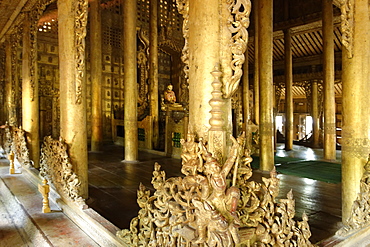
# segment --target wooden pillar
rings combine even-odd
[[[125,136],[124,157],[124,161],[129,162],[134,162],[138,160],[138,135],[137,112],[138,89],[137,86],[137,39],[136,33],[137,13],[137,0],[123,1],[123,48],[124,70],[124,132]]]
[[[259,89],[260,95],[260,120],[259,124],[260,138],[260,169],[263,171],[271,171],[274,166],[274,132],[273,109],[274,90],[273,83],[273,69],[272,65],[273,41],[273,0],[259,0],[258,2],[259,22],[259,40],[258,44],[259,52],[259,73],[260,85]]]
[[[151,148],[158,148],[159,142],[159,108],[158,85],[158,4],[157,0],[150,0],[150,8],[149,15],[150,13],[149,40],[149,70],[150,76],[149,74],[150,92],[150,109],[153,123],[152,128],[152,136],[151,134],[152,141],[150,142]]]
[[[26,133],[26,139],[27,145],[29,149],[30,155],[30,159],[33,161],[35,169],[39,167],[40,151],[39,128],[39,100],[38,91],[37,66],[37,62],[31,58],[31,52],[38,52],[36,51],[32,51],[31,46],[31,24],[30,17],[29,13],[26,13],[24,23],[23,30],[22,65],[22,127]],[[31,75],[31,67],[34,68],[33,75]],[[31,63],[35,63],[32,66]],[[37,56],[36,54],[33,55]]]
[[[85,71],[84,63],[86,23],[85,23],[87,12],[87,1],[78,1],[72,0],[58,1],[58,21],[59,55],[60,87],[60,114],[61,136],[65,141],[68,146],[68,151],[73,168],[81,182],[80,192],[82,197],[88,198],[88,164],[87,147],[86,114],[86,82],[84,77]],[[80,27],[75,27],[76,20],[80,25]]]
[[[369,95],[370,87],[369,79],[370,77],[370,12],[369,5],[367,0],[355,0],[353,6],[353,26],[350,26],[349,33],[353,38],[343,49],[342,61],[343,65],[342,75],[343,87],[343,110],[342,143],[342,218],[343,224],[350,217],[352,204],[360,191],[360,182],[368,156],[370,152],[370,117],[370,99]]]
[[[333,19],[333,9],[332,0],[323,0],[323,12],[323,58],[324,86],[324,159],[331,160],[336,160],[336,137],[335,114],[335,102],[334,79],[335,74],[334,67],[334,42]]]
[[[259,28],[258,23],[259,19],[259,15],[258,2],[261,0],[255,0],[252,5],[254,17],[254,31],[255,29],[254,38],[255,57],[254,66],[254,79],[253,83],[254,101],[254,109],[253,107],[254,113],[254,117],[253,119],[255,124],[259,125],[259,105],[260,103],[259,96],[259,47],[258,43],[259,37]]]
[[[319,121],[320,123],[319,114],[319,107],[318,92],[319,94],[318,87],[318,82],[317,80],[313,80],[311,83],[311,103],[313,126],[313,140],[312,147],[316,148],[319,147],[319,134],[320,136],[319,129]]]
[[[293,120],[293,95],[292,91],[293,85],[293,73],[292,60],[291,37],[291,33],[290,29],[286,29],[288,30],[284,30],[284,35],[285,57],[285,110],[286,114],[285,119],[285,150],[293,150],[293,137],[294,133],[293,128],[294,127]]]
[[[101,87],[102,83],[102,42],[101,25],[101,21],[100,0],[91,0],[90,3],[90,63],[91,71],[91,104],[92,109],[91,116],[91,126],[92,130],[91,135],[91,151],[95,152],[100,151],[103,140],[102,112],[102,91]]]
[[[211,117],[210,113],[211,109],[209,102],[212,98],[212,94],[213,88],[211,83],[215,80],[211,73],[221,61],[220,55],[221,43],[225,41],[221,34],[220,23],[223,23],[223,18],[220,22],[216,21],[221,18],[219,10],[219,0],[208,0],[204,1],[190,0],[189,17],[189,40],[189,104],[189,128],[193,129],[198,137],[208,140],[208,131],[210,127],[209,121]],[[231,106],[231,100],[226,98],[223,110],[223,118],[226,124],[222,128],[230,134],[232,133]]]

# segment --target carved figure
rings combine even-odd
[[[165,90],[164,95],[165,103],[174,104],[176,101],[176,96],[174,90],[173,92],[173,87],[170,83],[167,87],[166,92]]]
[[[202,172],[203,168],[203,160],[201,157],[201,151],[200,146],[199,144],[195,142],[195,134],[189,132],[187,135],[187,140],[181,139],[180,142],[182,145],[182,152],[181,156],[182,160],[182,167],[181,172],[185,175],[195,175],[197,171]]]

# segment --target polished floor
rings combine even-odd
[[[152,189],[151,180],[154,163],[158,162],[166,173],[167,177],[178,176],[182,175],[180,171],[181,164],[181,160],[166,157],[158,154],[142,151],[139,152],[139,161],[135,163],[122,162],[123,154],[123,147],[112,145],[106,145],[102,151],[98,153],[89,153],[89,193],[90,197],[88,201],[89,206],[93,208],[104,217],[120,228],[128,228],[131,219],[136,216],[139,208],[136,202],[136,192],[140,183],[143,183],[148,189]],[[292,188],[296,204],[296,217],[299,221],[304,211],[308,216],[312,234],[311,243],[317,243],[332,236],[341,226],[341,184],[335,184],[327,183],[305,178],[301,178],[287,175],[279,174],[280,184],[280,193],[279,198],[285,198],[287,194]],[[294,157],[309,160],[321,160],[323,157],[322,149],[315,149],[294,145],[293,151],[285,151],[283,145],[278,144],[276,155],[282,157]],[[257,181],[261,181],[261,176],[269,176],[256,170],[252,178]],[[337,150],[337,162],[341,162],[341,153]]]

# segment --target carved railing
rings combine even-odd
[[[49,181],[53,185],[55,189],[61,197],[65,202],[73,202],[80,206],[84,206],[85,202],[80,193],[80,187],[81,183],[77,175],[73,170],[67,151],[67,145],[64,141],[60,140],[55,140],[48,136],[44,138],[44,140],[41,151],[40,166],[40,176]]]
[[[181,171],[186,177],[178,177],[166,178],[165,172],[160,169],[160,165],[156,163],[154,167],[152,182],[155,191],[153,195],[141,184],[137,193],[137,201],[140,209],[137,217],[133,218],[130,224],[130,229],[124,229],[117,232],[117,236],[130,246],[290,246],[312,246],[309,240],[311,234],[307,217],[304,213],[302,222],[294,222],[295,206],[292,192],[288,192],[288,198],[274,202],[279,190],[279,181],[274,170],[271,174],[271,178],[264,178],[262,183],[249,180],[252,175],[251,158],[248,151],[244,150],[245,140],[243,135],[238,140],[232,139],[234,143],[224,164],[220,164],[208,151],[202,141],[194,142],[194,135],[190,134],[187,141],[181,141],[184,147],[182,158],[183,162]],[[231,185],[229,180],[233,181]]]

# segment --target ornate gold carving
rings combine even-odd
[[[337,231],[336,235],[342,236],[346,236],[352,233],[361,228],[369,225],[370,211],[370,154],[368,160],[364,167],[365,171],[362,177],[360,184],[360,192],[357,197],[352,206],[352,210],[351,215],[346,222],[344,227]]]
[[[15,157],[20,164],[26,167],[30,167],[31,165],[33,166],[32,162],[29,157],[29,151],[27,147],[26,138],[26,134],[24,130],[23,129],[14,127],[12,130],[13,139],[12,146],[12,150],[14,151]]]
[[[67,151],[67,145],[64,141],[60,140],[53,140],[50,136],[46,136],[44,140],[41,151],[40,166],[40,176],[46,179],[52,183],[56,189],[63,199],[74,202],[81,206],[85,205],[84,199],[81,196],[79,191],[81,182],[79,180],[78,176],[74,172],[72,168]]]
[[[31,92],[31,101],[35,100],[34,99],[35,91],[36,69],[37,61],[37,38],[38,26],[38,22],[40,18],[47,6],[48,5],[57,0],[40,0],[35,4],[31,12],[30,13],[31,22],[30,31],[30,38],[31,46],[30,59],[29,70],[30,68]]]
[[[211,94],[212,94],[212,98],[209,102],[209,103],[212,108],[210,112],[211,113],[211,117],[209,121],[211,127],[210,130],[213,131],[223,131],[224,121],[222,117],[223,113],[222,108],[225,103],[223,98],[222,97],[222,92],[221,90],[222,84],[220,80],[222,73],[219,69],[218,65],[216,65],[214,71],[212,72],[211,73],[214,78],[214,80],[212,83],[213,90]]]
[[[189,19],[189,0],[176,0],[178,12],[183,16],[183,27],[182,25],[183,36],[185,41],[184,46],[182,50],[182,54],[181,59],[184,64],[184,70],[183,68],[184,76],[185,80],[181,80],[181,87],[180,102],[184,103],[188,103],[189,101],[189,47],[188,41],[189,37],[189,27],[188,23]]]
[[[139,79],[138,84],[139,82],[138,99],[138,115],[139,119],[143,119],[147,115],[149,111],[148,106],[149,108],[149,87],[148,83],[149,71],[148,57],[147,50],[148,45],[146,42],[147,39],[143,30],[140,30],[139,35],[140,39],[142,43],[139,46],[139,50],[137,53],[137,63],[139,75]]]
[[[17,115],[17,111],[16,110],[17,106],[21,104],[21,97],[18,96],[20,90],[19,87],[21,85],[19,82],[19,77],[18,77],[20,73],[18,70],[18,52],[20,41],[22,37],[23,31],[23,26],[19,24],[12,29],[12,33],[10,38],[11,46],[11,74],[12,78],[11,85],[11,99],[9,103],[10,104],[8,109],[9,113],[9,124],[12,126],[17,126],[18,124]],[[22,18],[23,20],[23,16],[22,14]]]
[[[75,35],[76,57],[76,89],[75,87],[76,93],[76,104],[81,104],[82,98],[82,87],[84,78],[85,70],[85,44],[86,28],[87,22],[88,4],[88,0],[78,0],[76,8],[75,25]]]
[[[226,2],[230,15],[227,21],[227,27],[231,34],[230,44],[232,56],[232,60],[230,63],[231,68],[233,72],[232,76],[229,78],[224,78],[223,83],[224,85],[223,90],[225,98],[230,98],[237,89],[242,75],[243,74],[242,67],[245,60],[245,56],[244,54],[247,48],[248,38],[248,33],[247,29],[250,23],[249,16],[251,9],[251,0],[227,0]]]
[[[348,58],[352,58],[353,56],[353,28],[354,24],[353,15],[353,8],[354,4],[353,0],[333,0],[333,2],[341,11],[341,20],[342,42],[343,46],[347,49],[348,53]]]
[[[160,165],[156,163],[154,168],[152,182],[155,192],[152,197],[142,184],[138,191],[138,202],[140,209],[138,216],[131,221],[130,228],[117,232],[117,236],[132,246],[168,246],[172,244],[176,246],[190,246],[191,243],[202,244],[210,246],[234,246],[239,243],[238,228],[238,220],[235,212],[240,191],[235,187],[228,187],[226,177],[234,166],[239,148],[237,141],[233,139],[234,144],[231,150],[230,155],[226,162],[222,165],[209,153],[202,142],[194,144],[192,139],[188,141],[196,146],[192,153],[200,151],[201,155],[195,155],[187,160],[184,165],[191,166],[188,162],[196,164],[205,164],[201,167],[202,173],[195,169],[191,173],[186,169],[182,169],[187,174],[184,178],[178,177],[166,179],[165,172],[160,170]]]
[[[49,182],[45,179],[43,179],[43,183],[41,186],[39,183],[38,188],[39,192],[42,194],[43,198],[43,203],[42,212],[44,213],[48,213],[52,211],[50,209],[48,195],[50,191],[49,185],[47,183]]]
[[[275,170],[270,173],[271,178],[263,178],[263,183],[248,181],[252,175],[251,158],[248,150],[244,150],[245,140],[244,134],[236,140],[232,137],[233,145],[224,164],[220,164],[207,149],[202,141],[196,143],[191,133],[186,142],[182,141],[185,148],[183,154],[182,171],[186,177],[174,177],[166,179],[166,173],[160,170],[160,166],[157,162],[154,166],[152,181],[155,191],[153,195],[140,183],[137,201],[140,208],[138,216],[131,220],[130,229],[124,229],[117,232],[117,236],[130,246],[245,246],[313,246],[308,239],[311,235],[307,217],[304,213],[301,222],[294,221],[295,211],[294,201],[292,192],[288,193],[287,199],[280,199],[278,204],[275,200],[279,192],[279,181]],[[231,185],[227,182],[230,177],[234,181]]]

